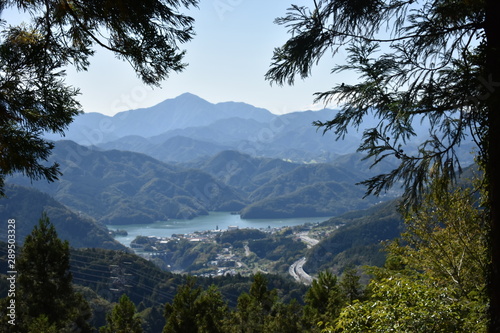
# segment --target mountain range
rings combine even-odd
[[[267,218],[309,216],[333,216],[353,209],[366,208],[380,199],[374,198],[363,199],[364,188],[354,185],[371,174],[366,162],[361,161],[361,155],[348,159],[339,160],[337,164],[326,163],[304,164],[263,157],[255,157],[235,151],[223,151],[207,159],[187,164],[168,164],[141,153],[115,150],[104,151],[96,148],[82,146],[70,141],[58,141],[49,162],[58,163],[63,174],[57,182],[32,181],[18,174],[10,178],[9,182],[24,186],[32,186],[50,195],[55,199],[75,211],[89,216],[104,224],[144,224],[171,219],[187,219],[206,214],[210,211],[239,211],[244,218]]]
[[[93,146],[106,150],[115,149],[143,153],[164,162],[188,162],[200,158],[206,159],[224,150],[236,150],[257,157],[269,157],[301,162],[333,162],[338,156],[356,152],[365,129],[378,126],[379,120],[368,114],[359,130],[352,127],[340,141],[331,130],[325,133],[311,124],[315,121],[324,121],[331,120],[339,110],[326,109],[315,111],[298,111],[276,116],[267,110],[243,103],[229,102],[213,104],[193,94],[185,93],[175,98],[166,100],[152,107],[121,112],[113,116],[109,116],[97,113],[85,113],[77,116],[67,130],[64,138],[54,134],[46,134],[46,138],[56,141],[63,139],[70,140],[85,146]],[[416,151],[416,145],[429,137],[427,121],[422,120],[414,129],[417,136],[404,147],[407,154]],[[465,143],[462,147],[461,157],[466,165],[474,163],[470,153],[472,144]]]
[[[309,216],[334,216],[350,210],[366,208],[380,200],[376,198],[363,199],[365,189],[354,184],[371,177],[392,170],[398,161],[387,159],[371,168],[371,162],[356,152],[362,134],[354,130],[341,141],[336,141],[333,132],[323,133],[311,125],[314,120],[326,121],[334,116],[335,110],[306,111],[275,115],[266,110],[242,103],[231,102],[212,104],[195,95],[187,93],[149,108],[122,112],[112,117],[96,113],[80,114],[66,132],[66,140],[57,141],[49,162],[59,163],[63,175],[57,183],[32,182],[18,175],[11,178],[10,183],[34,187],[75,211],[107,224],[150,223],[160,220],[192,218],[213,211],[237,211],[245,218],[271,218]],[[366,127],[376,126],[375,120],[368,118]],[[426,130],[423,126],[417,129],[421,135]]]
[[[47,214],[57,230],[59,237],[64,240],[68,240],[73,248],[89,248],[94,247],[124,251],[126,248],[111,237],[107,228],[93,219],[80,213],[76,213],[50,196],[35,189],[11,184],[7,184],[5,190],[6,197],[0,199],[0,216],[4,219],[14,219],[16,222],[16,241],[21,245],[24,239],[31,231],[41,217],[43,213]],[[6,242],[7,240],[7,228],[0,229],[0,240]]]
[[[184,162],[203,157],[208,157],[225,150],[237,150],[251,155],[281,158],[300,162],[321,161],[331,161],[333,157],[339,154],[351,153],[356,150],[361,133],[348,134],[343,141],[336,142],[332,132],[324,135],[313,126],[312,122],[318,120],[325,121],[333,117],[335,110],[307,111],[295,112],[283,115],[275,115],[267,110],[243,103],[229,102],[213,104],[195,95],[186,93],[173,99],[169,99],[159,104],[149,108],[126,111],[117,114],[112,117],[96,113],[85,113],[77,116],[66,132],[64,139],[74,141],[79,144],[87,146],[95,146],[106,150],[115,149],[144,153],[165,162]],[[47,138],[56,141],[62,139],[59,135],[47,134]]]

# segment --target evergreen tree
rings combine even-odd
[[[220,333],[225,331],[225,327],[229,314],[229,310],[219,290],[213,285],[208,288],[208,290],[204,290],[200,287],[196,287],[196,281],[194,277],[189,277],[184,285],[180,286],[172,303],[167,303],[165,307],[165,312],[166,324],[163,330],[164,333],[198,332],[199,333]]]
[[[169,302],[165,306],[165,314],[166,324],[163,330],[163,333],[194,333],[198,332],[198,327],[196,318],[197,314],[195,302],[200,295],[202,291],[201,287],[196,287],[196,281],[194,277],[188,277],[186,283],[178,288],[177,292],[171,305]]]
[[[120,59],[128,61],[145,84],[156,85],[173,71],[180,71],[187,65],[181,62],[184,55],[178,44],[186,42],[193,37],[192,18],[179,13],[179,8],[197,5],[197,0],[183,0],[175,1],[153,0],[136,1],[132,0],[80,1],[58,0],[0,1],[0,15],[7,7],[27,14],[32,21],[17,25],[8,25],[4,15],[0,24],[0,192],[2,195],[5,176],[19,171],[33,179],[55,180],[60,174],[57,164],[47,165],[43,161],[47,159],[54,144],[43,138],[44,132],[62,133],[80,111],[80,106],[76,99],[80,91],[65,84],[65,68],[72,65],[78,70],[87,70],[90,58],[98,47],[111,51]]]
[[[294,300],[288,304],[278,302],[274,305],[271,316],[267,316],[264,324],[264,328],[263,332],[277,332],[296,333],[300,333],[304,332],[304,328],[301,321],[302,312],[302,308],[300,304]]]
[[[208,290],[202,292],[195,301],[196,316],[196,320],[198,328],[198,333],[221,333],[225,332],[225,325],[229,315],[229,309],[220,292],[213,284]]]
[[[18,324],[26,329],[31,325],[44,325],[48,328],[54,326],[61,332],[76,330],[89,331],[89,327],[86,321],[90,318],[91,314],[89,306],[82,296],[74,292],[72,285],[72,276],[69,270],[70,266],[69,261],[69,245],[67,241],[61,241],[58,237],[55,228],[50,222],[49,218],[44,214],[31,234],[27,236],[17,263],[19,292],[19,317]]]
[[[339,285],[341,291],[348,304],[352,304],[356,300],[361,298],[363,293],[362,288],[360,281],[360,277],[357,273],[356,269],[351,268],[344,271],[340,280]]]
[[[359,149],[373,159],[375,164],[388,157],[394,157],[400,162],[394,170],[365,181],[368,193],[380,194],[394,185],[403,184],[406,204],[416,203],[432,176],[438,174],[452,182],[462,167],[455,148],[470,138],[477,144],[479,159],[485,170],[486,205],[489,210],[489,253],[488,284],[490,300],[490,332],[500,332],[500,241],[500,158],[500,12],[500,0],[398,0],[366,1],[316,0],[311,8],[293,5],[285,17],[277,19],[278,23],[287,26],[292,36],[274,52],[271,67],[265,78],[280,84],[293,84],[297,75],[304,78],[310,75],[313,65],[329,52],[347,52],[346,63],[334,67],[332,73],[348,71],[357,74],[360,79],[357,83],[339,82],[331,89],[317,94],[317,101],[334,101],[343,107],[330,121],[314,123],[326,131],[333,130],[341,139],[350,127],[359,128],[367,116],[373,115],[376,120],[375,125],[365,130]],[[418,149],[411,149],[409,144],[417,135],[415,125],[424,120],[429,124],[429,137],[419,141]]]
[[[326,324],[334,322],[339,314],[343,304],[343,299],[336,276],[328,271],[319,272],[318,278],[313,281],[311,286],[305,296],[306,305],[304,311],[304,320],[311,329],[317,327],[321,329],[325,327]]]
[[[231,325],[231,332],[251,332],[255,333],[260,332],[265,332],[266,322],[272,321],[272,311],[277,301],[277,294],[276,290],[269,290],[267,286],[267,280],[261,273],[257,273],[250,288],[249,293],[243,293],[238,297],[237,306],[237,311],[233,315]]]
[[[101,327],[99,331],[101,333],[142,333],[143,331],[141,324],[141,319],[137,315],[135,306],[133,302],[125,294],[120,297],[118,304],[116,304],[111,313],[106,316],[106,320],[107,322],[106,326]]]
[[[32,322],[29,326],[28,331],[28,333],[57,333],[57,330],[54,324],[50,324],[48,318],[44,315],[40,316],[34,320]]]

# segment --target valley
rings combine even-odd
[[[82,114],[72,123],[64,140],[58,140],[47,162],[59,164],[62,174],[57,182],[32,181],[16,173],[7,181],[16,192],[31,191],[34,199],[45,196],[74,215],[92,222],[94,229],[104,231],[105,237],[83,240],[81,234],[95,234],[92,230],[81,232],[79,221],[66,217],[55,221],[59,228],[68,229],[69,233],[61,235],[75,247],[130,248],[158,264],[163,269],[200,276],[215,276],[227,273],[249,275],[259,271],[288,276],[290,272],[307,277],[306,273],[317,274],[316,267],[323,261],[314,259],[314,265],[307,260],[339,225],[324,227],[318,234],[312,226],[348,212],[369,208],[398,197],[397,191],[378,197],[363,197],[365,190],[356,183],[392,168],[389,162],[379,163],[374,167],[351,147],[348,138],[341,142],[330,141],[310,125],[313,121],[330,116],[333,110],[298,112],[279,116],[243,103],[222,103],[213,105],[192,94],[184,94],[172,100],[168,100],[150,109],[128,111],[109,117],[97,114]],[[24,214],[16,194],[1,200],[0,213],[16,217],[27,233],[37,216]],[[254,230],[267,237],[238,239],[220,243],[229,228],[245,234],[246,230]],[[230,267],[219,266],[227,262],[238,263]],[[235,258],[227,259],[228,251]]]
[[[242,103],[211,104],[194,95],[185,94],[149,109],[126,111],[111,117],[95,114],[81,114],[70,127],[64,140],[55,139],[53,152],[46,162],[59,164],[61,174],[54,183],[32,180],[15,173],[7,178],[6,197],[0,199],[0,217],[16,219],[20,245],[31,231],[43,212],[49,216],[61,238],[71,245],[71,268],[74,284],[92,304],[94,315],[93,324],[96,328],[105,323],[105,314],[124,292],[143,309],[142,314],[148,324],[154,322],[160,327],[165,302],[172,302],[179,289],[191,275],[205,288],[214,283],[232,308],[236,308],[238,300],[251,285],[251,277],[264,273],[269,281],[269,287],[279,290],[281,301],[303,303],[307,287],[326,270],[338,277],[354,271],[365,285],[370,279],[361,269],[366,266],[382,266],[386,259],[385,245],[402,234],[405,227],[397,208],[400,192],[397,187],[377,197],[365,196],[365,190],[359,182],[392,170],[398,162],[388,159],[373,166],[371,161],[354,150],[360,138],[357,132],[341,141],[317,132],[311,122],[330,117],[334,110],[296,112],[278,116]],[[5,230],[0,230],[0,242],[6,238]],[[3,265],[6,254],[3,247],[0,253]],[[6,287],[0,283],[0,294]]]

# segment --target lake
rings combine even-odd
[[[324,221],[328,219],[327,217],[299,218],[265,219],[243,219],[238,215],[234,215],[228,212],[212,212],[208,215],[200,216],[190,220],[175,219],[167,221],[158,222],[151,224],[111,225],[106,226],[111,230],[127,230],[128,236],[116,236],[115,239],[129,248],[131,243],[138,235],[147,236],[170,237],[174,234],[188,234],[197,231],[215,230],[217,228],[221,230],[226,230],[230,226],[236,226],[240,228],[253,228],[257,229],[271,227],[276,227],[293,226]]]

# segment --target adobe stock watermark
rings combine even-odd
[[[124,93],[118,98],[111,103],[110,111],[113,115],[121,111],[132,110],[137,108],[148,98],[149,93],[145,86],[137,85],[126,93]],[[84,146],[93,146],[101,144],[107,140],[107,136],[111,134],[117,130],[116,125],[111,118],[103,118],[98,123],[96,128],[83,128],[80,133],[85,140],[79,143]],[[77,164],[81,162],[83,158],[87,156],[90,152],[90,150],[78,148],[76,150],[72,149],[68,151],[66,160],[71,160]],[[128,115],[127,111],[118,115],[120,121],[125,120]]]
[[[17,278],[16,261],[16,219],[8,219],[7,224],[7,276],[8,286],[7,295],[8,301],[7,305],[6,314],[8,318],[8,324],[14,326],[16,325],[16,282]]]
[[[141,85],[137,85],[130,90],[126,93],[122,94],[118,99],[114,100],[111,104],[111,113],[115,114],[121,111],[126,110],[131,110],[140,107],[141,103],[145,101],[150,94],[146,88],[146,87]]]
[[[244,0],[214,0],[212,4],[215,11],[217,15],[221,21],[225,18],[226,14],[232,12],[244,2]]]
[[[479,83],[478,84],[479,88],[481,88],[485,89],[481,95],[476,96],[472,96],[472,95],[467,97],[467,100],[471,101],[474,104],[479,104],[480,101],[484,101],[488,100],[498,87],[500,87],[500,82],[495,81],[493,80],[493,76],[491,73],[486,80],[486,77],[480,76],[476,78]]]

